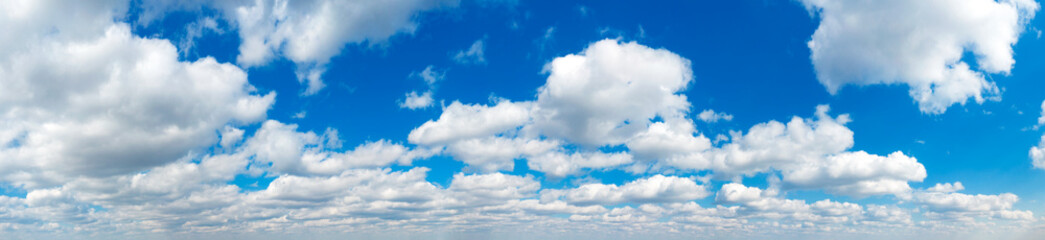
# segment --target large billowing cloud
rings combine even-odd
[[[167,41],[133,36],[127,24],[113,23],[122,5],[96,6],[108,2],[88,3],[78,6],[42,1],[18,2],[30,6],[12,6],[15,2],[4,4],[5,9],[25,11],[1,16],[0,25],[13,28],[51,29],[47,31],[26,31],[4,37],[4,56],[0,63],[0,133],[0,179],[31,188],[56,184],[80,176],[100,177],[131,173],[171,162],[219,141],[217,131],[228,125],[247,124],[263,120],[274,99],[274,93],[255,93],[244,71],[233,65],[206,58],[193,62],[180,62],[174,46]],[[69,8],[78,14],[49,14],[51,7]]]
[[[618,145],[647,128],[653,118],[659,116],[666,119],[676,119],[684,116],[690,105],[685,96],[677,93],[686,88],[692,79],[692,73],[689,61],[665,49],[653,49],[633,42],[623,43],[612,40],[604,40],[593,43],[581,53],[557,58],[546,66],[549,76],[545,85],[539,89],[534,115],[534,127],[546,136],[565,139],[586,146]]]
[[[910,94],[923,112],[936,114],[945,112],[948,107],[955,104],[964,104],[971,99],[979,103],[988,98],[996,97],[1001,93],[995,83],[985,78],[985,74],[1008,74],[1015,64],[1012,49],[1026,25],[1040,7],[1034,0],[978,0],[958,1],[940,0],[918,1],[894,0],[876,1],[816,0],[801,0],[811,13],[820,19],[820,24],[808,44],[812,53],[811,58],[819,80],[832,94],[846,85],[902,84],[910,86]],[[975,65],[962,58],[967,54],[975,57]]]

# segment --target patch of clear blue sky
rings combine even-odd
[[[905,85],[848,86],[832,97],[816,79],[806,44],[818,23],[799,3],[783,0],[699,1],[519,1],[517,6],[483,5],[464,0],[461,8],[426,13],[418,16],[419,28],[412,34],[401,34],[378,46],[350,45],[331,61],[323,78],[328,87],[313,96],[300,96],[301,88],[294,75],[294,63],[277,58],[268,65],[249,69],[249,81],[262,92],[277,91],[278,98],[268,117],[287,123],[299,124],[300,129],[320,132],[329,127],[339,129],[346,150],[366,141],[385,139],[405,143],[407,134],[415,127],[439,116],[442,102],[489,103],[491,95],[518,101],[532,100],[547,76],[541,72],[544,65],[556,57],[582,51],[589,43],[606,38],[618,38],[657,48],[664,48],[691,60],[695,81],[684,93],[693,105],[691,116],[707,108],[735,115],[733,121],[708,124],[698,122],[698,129],[710,137],[771,120],[786,122],[793,116],[811,118],[817,104],[830,104],[832,115],[848,113],[854,121],[847,125],[855,132],[855,149],[883,155],[900,150],[924,163],[929,175],[924,182],[911,184],[921,189],[937,183],[961,181],[970,193],[994,194],[1004,192],[1016,193],[1023,199],[1017,207],[1038,211],[1045,195],[1033,183],[1045,182],[1045,171],[1032,169],[1026,151],[1037,142],[1042,132],[1028,128],[1035,124],[1045,92],[1045,46],[1035,31],[1042,23],[1041,17],[1033,21],[1014,49],[1016,65],[1011,74],[988,75],[1003,89],[1002,100],[952,106],[944,115],[923,115],[909,96]],[[422,80],[408,76],[431,65],[447,74],[435,90],[436,107],[414,111],[397,107],[406,92],[427,90]],[[222,62],[235,62],[239,40],[235,32],[226,28],[225,34],[205,33],[186,59],[210,55]],[[172,14],[152,26],[134,28],[138,35],[179,39],[186,24],[199,18],[195,13]],[[447,156],[414,162],[416,166],[429,167],[429,180],[443,186],[465,166]],[[459,65],[452,60],[452,55],[480,39],[485,40],[485,65]],[[526,169],[524,161],[517,161],[515,174],[530,174],[542,179],[545,187],[571,186],[579,177],[546,180],[542,174]],[[852,199],[828,196],[821,192],[797,191],[787,196],[814,201],[827,198],[873,203],[881,199]],[[589,175],[608,183],[624,183],[637,177],[619,171],[595,172]],[[746,185],[765,186],[764,177],[745,178]],[[259,180],[243,176],[236,181],[246,186]],[[304,110],[307,114],[303,120],[291,117]],[[247,127],[249,136],[258,124]]]

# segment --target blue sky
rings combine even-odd
[[[0,27],[13,32],[0,42],[0,174],[0,233],[19,239],[50,238],[323,238],[573,238],[580,237],[757,239],[772,236],[796,239],[870,238],[1026,238],[1041,234],[1045,196],[1034,183],[1045,181],[1043,61],[1039,4],[1033,0],[843,1],[820,0],[662,1],[527,1],[523,0],[367,1],[110,1],[75,3],[0,1]]]

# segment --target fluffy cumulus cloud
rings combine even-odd
[[[802,219],[813,222],[846,222],[858,220],[863,220],[865,212],[863,206],[847,202],[837,202],[826,199],[809,204],[802,200],[782,199],[771,196],[761,189],[753,187],[748,187],[738,183],[729,183],[724,185],[716,195],[716,202],[727,204],[737,204],[741,206],[740,212],[749,212],[756,215],[771,215],[780,218]]]
[[[438,119],[426,122],[411,132],[409,138],[411,143],[429,146],[447,146],[447,152],[463,158],[465,162],[487,170],[512,170],[512,159],[525,158],[531,168],[558,177],[580,173],[585,169],[603,169],[632,163],[634,159],[653,160],[674,152],[700,151],[710,147],[710,140],[697,133],[693,122],[685,117],[690,105],[685,96],[679,94],[693,79],[688,60],[665,49],[656,49],[635,43],[608,39],[593,43],[580,53],[557,58],[546,65],[545,70],[549,75],[546,84],[538,89],[537,99],[530,101],[500,101],[493,105],[450,103]],[[636,154],[582,153],[586,150],[569,151],[567,146],[578,146],[585,149],[626,145]],[[511,146],[504,144],[509,142],[519,143]]]
[[[427,108],[432,106],[434,102],[431,91],[427,91],[419,94],[415,91],[411,91],[405,95],[405,98],[398,103],[401,108],[407,108],[413,110]]]
[[[995,195],[972,194],[957,193],[964,188],[960,182],[952,183],[938,184],[924,191],[919,191],[913,195],[913,201],[923,206],[928,211],[925,216],[935,219],[949,219],[963,221],[971,221],[976,218],[995,218],[1013,220],[1034,221],[1033,213],[1029,211],[1013,210],[1013,205],[1019,201],[1019,197],[1011,193],[1003,193]]]
[[[241,149],[243,153],[265,166],[269,166],[268,171],[272,173],[291,173],[305,175],[332,175],[354,168],[381,167],[393,164],[410,165],[414,159],[429,157],[439,150],[413,149],[384,140],[364,143],[349,151],[339,152],[329,149],[338,142],[335,130],[321,136],[311,132],[300,132],[296,130],[297,126],[284,124],[270,119],[264,123],[251,138],[246,140]]]
[[[483,202],[512,200],[533,197],[540,188],[540,183],[531,176],[524,177],[504,174],[500,173],[484,174],[476,174],[466,175],[459,173],[453,176],[450,186],[446,189],[471,199],[466,201],[483,201]]]
[[[821,22],[808,44],[812,53],[811,57],[819,80],[830,92],[835,93],[845,85],[904,84],[910,86],[910,94],[923,112],[938,114],[955,104],[964,104],[971,99],[978,103],[1001,94],[996,84],[986,78],[986,74],[1008,74],[1014,66],[1013,49],[1025,27],[1039,9],[1039,4],[1033,0],[909,1],[900,0],[878,1],[805,0],[801,1]],[[962,58],[968,52],[975,56],[975,66]]]
[[[1,16],[0,25],[16,28],[29,27],[36,30],[4,36],[4,58],[0,60],[0,105],[2,135],[0,153],[0,178],[19,186],[34,188],[56,184],[81,176],[101,177],[130,173],[171,162],[218,141],[217,131],[228,125],[249,124],[263,119],[276,94],[255,92],[242,69],[207,57],[194,62],[178,61],[178,52],[169,41],[133,36],[126,24],[112,22],[118,16],[115,9],[127,8],[119,3],[100,2],[86,3],[81,6],[43,1],[27,2],[10,2],[3,4],[5,11],[19,11]],[[51,7],[68,8],[77,14],[51,13]]]
[[[689,60],[664,49],[655,49],[632,42],[620,42],[613,40],[602,40],[592,44],[579,54],[556,58],[546,66],[546,71],[550,74],[545,85],[540,88],[534,113],[534,127],[546,136],[566,139],[585,146],[617,145],[625,142],[631,137],[647,128],[653,118],[659,116],[666,119],[682,118],[690,105],[685,96],[677,93],[687,87],[693,78]]]
[[[820,189],[837,194],[859,197],[887,194],[903,195],[910,192],[909,181],[920,182],[926,177],[925,167],[915,159],[900,152],[894,152],[886,156],[871,154],[861,151],[848,151],[854,144],[852,131],[844,125],[851,120],[845,114],[834,117],[828,115],[828,106],[819,106],[813,119],[794,118],[786,124],[773,121],[752,126],[745,135],[735,131],[731,141],[719,147],[703,151],[677,155],[664,161],[668,165],[681,168],[700,169],[711,169],[720,179],[766,172],[780,172],[783,187],[790,189]]]
[[[631,138],[626,144],[629,150],[640,159],[645,160],[650,160],[667,159],[676,155],[681,154],[698,152],[706,150],[711,147],[711,143],[708,138],[701,136],[694,136],[695,129],[691,121],[686,120],[684,121],[660,122],[651,124],[644,132],[641,132]]]
[[[346,44],[378,44],[399,33],[412,33],[417,27],[415,17],[421,12],[447,6],[453,6],[458,3],[452,0],[442,1],[409,0],[393,1],[330,1],[324,0],[306,1],[260,0],[240,6],[230,7],[227,13],[238,28],[238,32],[242,41],[237,61],[244,66],[257,66],[265,64],[272,60],[274,56],[282,56],[298,64],[298,79],[307,86],[302,94],[314,94],[325,86],[321,78],[327,64],[333,56],[337,55]]]
[[[530,121],[531,104],[526,102],[521,103],[502,101],[493,106],[464,104],[455,101],[444,109],[438,120],[426,122],[409,133],[408,139],[411,143],[427,145],[433,145],[444,144],[472,138],[489,136],[514,129]]]
[[[579,175],[583,169],[607,169],[628,164],[633,162],[633,156],[626,152],[607,153],[601,152],[580,152],[568,154],[561,152],[555,152],[548,151],[539,155],[531,155],[528,159],[528,168],[545,173],[547,177],[560,178],[572,175]]]
[[[885,156],[879,156],[859,151],[857,152],[850,152],[829,156],[825,161],[784,171],[783,178],[784,182],[800,188],[823,188],[830,192],[853,196],[862,196],[886,194],[902,194],[909,191],[908,181],[921,182],[926,176],[926,170],[916,159],[907,156],[900,152],[895,152]]]
[[[580,54],[557,58],[546,66],[549,76],[546,84],[539,88],[536,100],[515,102],[503,100],[493,105],[468,105],[456,102],[447,107],[438,119],[426,122],[410,133],[410,142],[431,147],[446,146],[446,152],[473,167],[486,172],[515,169],[515,160],[525,159],[529,169],[542,172],[551,177],[577,175],[586,171],[620,168],[633,173],[671,169],[710,170],[715,178],[725,179],[762,173],[778,174],[781,190],[822,190],[830,193],[861,198],[878,195],[906,196],[912,192],[908,182],[920,182],[926,178],[925,167],[914,158],[899,152],[882,155],[850,150],[854,143],[852,131],[845,126],[850,120],[847,114],[831,116],[827,105],[818,106],[813,118],[794,117],[786,123],[771,121],[753,126],[746,132],[733,132],[733,136],[719,146],[713,146],[710,140],[697,132],[693,121],[685,117],[691,104],[679,93],[692,79],[689,61],[665,49],[654,49],[634,43],[624,43],[614,40],[603,40],[592,44]],[[584,150],[604,146],[625,147],[628,151],[614,153]],[[724,119],[729,115],[705,111],[705,121]]]
[[[715,202],[726,203],[740,203],[753,202],[762,199],[763,190],[753,187],[747,187],[741,184],[735,183],[728,183],[723,185],[722,185],[715,198]]]
[[[653,49],[633,42],[629,43],[606,39],[593,43],[580,54],[556,58],[545,67],[550,75],[545,85],[541,87],[535,101],[517,102],[503,101],[493,106],[460,104],[456,102],[447,107],[438,120],[427,122],[410,133],[410,142],[422,144],[436,144],[454,140],[497,134],[521,128],[522,133],[517,135],[542,136],[565,140],[589,147],[623,144],[634,136],[646,130],[654,118],[661,117],[674,124],[668,128],[692,135],[692,122],[683,118],[690,105],[684,96],[677,93],[685,88],[692,79],[689,61],[665,49]]]
[[[770,191],[748,186],[738,183],[727,183],[716,194],[716,202],[729,206],[736,218],[748,219],[761,218],[773,219],[784,224],[795,221],[802,222],[810,228],[826,231],[838,230],[832,227],[846,226],[842,228],[852,231],[867,231],[862,234],[869,234],[878,236],[889,235],[890,231],[900,229],[913,230],[912,225],[915,221],[911,218],[918,211],[890,205],[880,205],[872,204],[864,205],[848,202],[842,202],[825,199],[809,203],[804,200],[787,199],[781,198]]]
[[[547,141],[531,139],[495,137],[488,138],[477,138],[458,141],[446,147],[446,152],[452,155],[456,159],[484,171],[490,172],[501,170],[514,170],[514,160],[526,157],[530,157],[549,152],[558,148],[560,144],[554,141]]]

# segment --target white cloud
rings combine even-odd
[[[248,159],[237,155],[221,155],[207,157],[196,163],[181,161],[154,168],[141,173],[103,178],[79,178],[58,188],[32,190],[26,199],[32,199],[35,206],[23,209],[16,209],[0,207],[0,216],[6,210],[18,214],[30,214],[25,219],[43,225],[66,223],[76,224],[77,232],[103,232],[110,228],[112,224],[123,224],[128,230],[138,228],[148,231],[185,227],[186,222],[204,220],[203,212],[211,212],[206,216],[217,217],[214,213],[224,208],[231,206],[241,199],[238,187],[223,184],[246,167]],[[103,213],[90,208],[105,209]],[[60,228],[52,230],[68,231]]]
[[[501,170],[510,170],[514,169],[514,160],[524,157],[529,157],[555,150],[560,146],[560,142],[530,139],[493,137],[488,138],[476,138],[463,140],[452,143],[446,147],[446,151],[456,159],[485,172],[491,172]]]
[[[744,203],[756,201],[762,199],[762,190],[754,187],[747,187],[738,183],[727,183],[722,186],[716,195],[715,201],[719,203]]]
[[[336,175],[348,169],[382,167],[392,164],[409,165],[416,159],[429,157],[436,154],[438,150],[418,149],[410,149],[399,144],[395,144],[385,140],[364,143],[351,150],[343,152],[332,151],[327,148],[337,146],[336,131],[331,134],[318,135],[312,132],[298,132],[295,124],[288,125],[270,119],[264,123],[251,138],[246,140],[241,151],[249,156],[254,156],[254,160],[265,165],[272,165],[266,170],[276,173],[289,173],[303,175],[317,174],[322,175]],[[332,142],[336,146],[330,146]]]
[[[910,211],[895,206],[875,205],[869,205],[865,207],[867,212],[864,222],[872,225],[876,223],[896,223],[903,224],[900,226],[907,226],[913,223]]]
[[[31,192],[32,207],[27,206],[28,198],[0,197],[0,219],[19,219],[21,229],[54,227],[49,222],[70,223],[80,221],[80,230],[119,223],[123,230],[138,234],[151,231],[174,232],[212,232],[231,234],[240,231],[263,231],[277,229],[315,233],[370,230],[413,232],[443,229],[487,229],[493,227],[515,231],[512,226],[523,225],[534,231],[560,231],[575,232],[587,229],[594,232],[655,234],[679,230],[704,231],[710,234],[725,234],[753,228],[753,234],[777,233],[795,234],[810,231],[832,234],[865,234],[869,232],[883,233],[882,227],[908,231],[920,228],[923,222],[911,225],[910,209],[873,205],[865,207],[852,203],[824,200],[814,202],[766,197],[738,201],[739,206],[714,206],[706,208],[693,201],[709,195],[704,187],[686,178],[657,175],[620,185],[591,184],[571,189],[547,189],[536,195],[541,186],[532,176],[515,176],[503,173],[479,174],[455,174],[449,187],[443,188],[426,181],[426,167],[397,172],[386,169],[351,169],[335,176],[314,176],[280,175],[265,190],[240,192],[233,186],[222,184],[220,180],[207,180],[201,185],[193,171],[209,172],[208,167],[191,163],[180,163],[166,170],[155,169],[134,179],[151,179],[120,188],[149,190],[138,192],[130,191],[115,195],[85,194],[98,191],[97,184],[113,184],[101,182]],[[81,211],[84,201],[101,203],[106,212]],[[122,178],[116,185],[128,184],[130,178]],[[603,206],[625,203],[637,204],[617,207]],[[929,212],[929,217],[937,217],[936,212]],[[743,189],[760,190],[737,185]],[[1016,217],[1020,211],[1010,211]]]
[[[475,201],[488,202],[505,201],[533,197],[540,189],[540,183],[531,176],[524,177],[504,174],[500,173],[466,175],[461,173],[457,173],[453,177],[451,184],[447,189],[462,194]]]
[[[196,40],[208,33],[213,33],[222,34],[225,32],[219,26],[216,19],[209,17],[201,17],[195,21],[186,25],[184,32],[186,33],[182,38],[177,41],[178,50],[182,56],[188,56],[196,46]]]
[[[19,52],[25,52],[30,44],[44,42],[82,42],[94,40],[105,35],[107,29],[113,25],[115,19],[123,17],[123,13],[128,9],[127,2],[122,0],[113,0],[71,3],[49,0],[39,1],[11,1],[0,4],[0,25],[6,32],[19,34],[5,34],[0,37],[0,56],[12,56]]]
[[[413,110],[431,107],[434,103],[434,99],[432,98],[437,82],[442,81],[445,77],[445,72],[441,72],[434,69],[434,66],[430,65],[419,73],[417,72],[411,73],[410,77],[417,77],[422,79],[430,89],[419,95],[416,91],[412,91],[406,94],[405,99],[399,100],[399,106],[402,108],[407,108]]]
[[[386,169],[367,169],[349,170],[335,176],[325,177],[305,177],[290,175],[283,175],[272,181],[267,189],[253,193],[251,197],[256,197],[258,201],[266,202],[288,206],[311,205],[336,200],[341,197],[348,196],[354,196],[360,200],[374,201],[379,200],[401,202],[420,202],[429,201],[439,197],[438,188],[424,180],[428,168],[415,168],[404,172],[391,172]]]
[[[685,96],[676,93],[684,89],[693,80],[689,61],[665,49],[654,49],[632,42],[622,43],[615,40],[606,39],[593,43],[581,53],[557,58],[544,67],[550,75],[545,85],[539,89],[534,114],[534,127],[546,136],[563,139],[586,146],[618,145],[647,128],[653,118],[659,116],[665,119],[683,118],[690,105]]]
[[[107,207],[117,207],[126,205],[149,204],[158,204],[187,197],[198,191],[209,191],[221,187],[217,185],[212,185],[233,179],[236,174],[244,172],[249,160],[242,155],[217,155],[203,158],[199,163],[194,163],[182,161],[154,168],[149,171],[130,175],[119,176],[108,179],[99,179],[81,178],[66,185],[62,188],[74,193],[78,199],[92,201]]]
[[[733,115],[719,112],[717,114],[714,110],[708,109],[698,113],[697,118],[704,122],[711,123],[717,122],[721,120],[726,121],[730,121],[733,119]]]
[[[978,103],[1000,93],[995,83],[985,79],[984,73],[1009,73],[1015,63],[1012,49],[1027,24],[1040,6],[1032,0],[908,1],[902,0],[868,1],[802,0],[803,4],[821,20],[808,45],[812,52],[811,56],[819,81],[833,94],[846,85],[903,84],[910,86],[910,95],[917,101],[922,112],[937,114],[942,113],[953,104],[964,104],[971,98]],[[961,58],[966,51],[975,55],[978,70],[974,70]]]
[[[1045,136],[1042,136],[1041,140],[1037,146],[1032,146],[1029,151],[1029,155],[1032,160],[1032,164],[1034,168],[1045,169]]]
[[[459,51],[453,56],[453,60],[459,64],[468,65],[473,65],[486,64],[485,53],[485,39],[479,39],[472,44],[469,48]]]
[[[434,152],[422,149],[418,149],[412,150],[399,144],[394,144],[387,140],[378,140],[380,141],[368,142],[361,144],[349,151],[341,152],[314,152],[305,156],[306,164],[315,164],[315,166],[309,166],[311,172],[321,172],[326,171],[332,173],[336,173],[343,169],[355,168],[382,167],[395,163],[401,165],[411,165],[413,160],[431,156]],[[317,161],[311,163],[308,161]]]
[[[548,176],[556,178],[561,178],[570,175],[577,175],[584,169],[605,169],[629,164],[633,162],[633,157],[629,154],[625,152],[612,153],[594,152],[588,152],[567,154],[559,151],[535,155],[531,155],[528,159],[528,166],[530,169],[544,173]]]
[[[547,65],[548,82],[538,90],[537,100],[533,102],[513,102],[503,99],[495,105],[468,105],[455,102],[445,108],[439,119],[427,122],[411,132],[409,138],[411,143],[434,146],[449,145],[448,152],[463,161],[487,171],[500,170],[511,170],[513,159],[527,157],[530,167],[557,177],[576,174],[585,169],[599,169],[633,162],[630,154],[583,154],[564,152],[557,148],[558,144],[576,144],[588,147],[626,145],[642,160],[661,159],[675,154],[703,150],[711,145],[706,137],[697,134],[692,121],[685,118],[689,105],[684,95],[678,94],[692,79],[689,61],[664,49],[653,49],[634,43],[624,43],[608,39],[593,43],[580,54],[557,58]],[[563,141],[553,146],[544,147],[537,151],[504,146],[490,152],[489,147],[505,141],[526,142],[545,141],[542,137],[550,141]],[[557,152],[543,154],[553,150]]]
[[[652,123],[644,132],[640,132],[627,141],[626,145],[631,152],[639,159],[646,160],[663,160],[678,155],[698,152],[706,150],[710,148],[711,144],[710,140],[702,135],[693,136],[696,131],[693,123],[687,119],[685,120],[676,120],[665,122],[660,122]]]
[[[416,91],[411,91],[405,95],[405,99],[400,100],[399,106],[402,108],[407,108],[412,110],[421,109],[427,108],[433,106],[434,102],[431,91],[427,91],[419,95]]]
[[[725,176],[766,171],[772,168],[783,168],[800,165],[805,162],[817,162],[823,159],[826,155],[843,152],[853,146],[853,132],[844,126],[849,120],[848,115],[843,114],[833,118],[827,114],[828,108],[825,104],[817,107],[815,118],[805,119],[794,117],[786,124],[774,121],[758,124],[750,128],[747,133],[742,135],[738,132],[733,133],[732,142],[706,152],[693,154],[683,157],[669,159],[668,163],[682,168],[705,169],[713,169],[717,174]]]
[[[562,199],[569,203],[581,205],[603,204],[610,205],[625,203],[644,203],[681,202],[701,199],[710,195],[705,186],[697,184],[694,180],[673,176],[655,175],[648,178],[638,179],[620,186],[612,184],[601,184],[595,183],[583,185],[574,189],[560,190],[546,190],[541,192],[542,201],[548,201],[552,199]]]
[[[238,189],[234,186],[212,186],[208,184],[230,180],[247,166],[246,158],[230,155],[196,158],[196,153],[216,144],[225,151],[235,147],[244,132],[236,127],[263,120],[276,94],[258,95],[247,81],[246,73],[235,65],[219,63],[209,56],[193,62],[180,62],[178,50],[167,40],[143,38],[132,35],[130,27],[113,21],[122,18],[127,9],[127,1],[76,2],[21,1],[0,3],[0,10],[11,14],[0,14],[0,26],[15,33],[0,37],[4,59],[0,60],[0,97],[0,153],[0,180],[29,191],[23,207],[0,206],[0,222],[8,223],[11,216],[17,218],[15,228],[65,232],[101,232],[128,218],[148,225],[154,230],[166,227],[176,219],[196,217],[202,209],[221,208],[202,196],[232,201]],[[149,210],[121,211],[135,208]]]
[[[939,183],[934,186],[927,189],[927,191],[933,192],[948,193],[964,190],[964,185],[960,182],[957,182],[953,183]]]
[[[69,197],[68,194],[58,189],[39,189],[27,193],[25,200],[26,204],[31,207],[40,206],[53,205],[69,201]]]
[[[850,121],[848,115],[828,116],[828,106],[818,106],[814,119],[793,118],[788,124],[772,121],[752,127],[747,134],[733,132],[732,142],[715,149],[710,140],[697,132],[693,122],[685,117],[690,105],[684,96],[676,93],[686,88],[692,77],[688,60],[663,49],[653,49],[634,43],[623,43],[613,40],[603,40],[592,44],[580,54],[557,58],[547,65],[548,82],[538,90],[537,100],[533,102],[512,102],[503,100],[494,106],[452,103],[437,120],[427,122],[410,133],[410,143],[439,146],[449,145],[448,152],[456,158],[484,171],[513,170],[515,159],[525,158],[530,168],[557,178],[577,174],[586,169],[601,169],[623,166],[641,160],[628,168],[629,172],[659,171],[667,167],[712,171],[715,176],[722,178],[780,171],[786,189],[822,189],[832,193],[858,197],[887,194],[904,194],[910,192],[909,181],[920,181],[926,177],[924,167],[914,159],[899,152],[884,156],[848,151],[853,145],[853,132],[844,126]],[[622,145],[629,150],[617,156],[586,152],[585,148]],[[526,146],[543,138],[560,143],[539,148]],[[731,118],[726,114],[704,111],[705,120]],[[559,146],[580,145],[582,149],[566,151]],[[856,164],[866,168],[852,169],[845,167]],[[508,142],[523,144],[518,147],[502,144]]]
[[[1019,197],[1011,193],[1005,193],[994,195],[989,195],[979,194],[973,195],[955,192],[964,188],[959,183],[953,183],[955,184],[937,185],[927,191],[920,191],[913,194],[913,201],[924,206],[930,211],[926,214],[930,217],[961,220],[965,218],[980,217],[995,217],[1003,219],[1024,220],[1033,220],[1033,213],[1029,211],[1012,210],[1014,204],[1019,201]]]
[[[262,121],[275,96],[255,94],[242,69],[207,58],[194,62],[178,62],[178,51],[167,41],[134,37],[127,25],[111,23],[126,12],[126,2],[72,2],[21,1],[0,3],[0,28],[21,34],[0,35],[0,55],[10,57],[0,61],[0,134],[0,181],[26,188],[26,198],[0,196],[0,235],[30,231],[63,234],[130,234],[142,237],[200,233],[233,234],[244,233],[428,233],[500,230],[521,226],[532,232],[593,232],[602,234],[635,233],[710,233],[816,231],[833,233],[866,231],[864,223],[911,225],[911,211],[893,206],[866,206],[829,200],[814,202],[777,198],[775,189],[762,190],[737,184],[724,184],[715,200],[737,206],[712,205],[706,208],[694,201],[709,196],[705,178],[670,176],[675,168],[622,184],[591,183],[568,189],[543,189],[535,177],[493,172],[512,169],[515,159],[527,159],[529,168],[553,178],[624,166],[669,163],[737,175],[778,171],[785,187],[823,189],[849,195],[895,193],[924,177],[924,169],[915,159],[897,152],[884,157],[853,150],[847,116],[830,117],[822,106],[813,119],[794,118],[786,124],[773,121],[753,127],[747,134],[734,133],[733,142],[715,149],[687,117],[689,103],[680,93],[692,79],[687,60],[666,50],[611,40],[598,41],[579,54],[558,58],[548,65],[549,79],[534,101],[512,102],[506,100],[490,105],[451,103],[437,120],[428,121],[410,133],[408,141],[420,146],[412,148],[386,140],[366,142],[344,151],[335,129],[320,134],[299,130],[296,125],[267,120],[248,138],[249,124]],[[306,94],[322,88],[322,67],[346,45],[381,42],[394,35],[414,31],[414,15],[448,2],[388,2],[374,3],[311,1],[294,2],[242,1],[265,7],[252,10],[236,2],[220,2],[221,9],[244,9],[231,15],[248,51],[241,52],[240,63],[250,67],[283,55],[298,64],[300,78],[310,83]],[[1016,195],[963,195],[958,183],[941,185],[912,195],[913,203],[925,205],[929,219],[945,216],[1033,219],[1031,212],[1012,210]],[[454,175],[447,188],[428,181],[427,168],[387,169],[391,165],[405,166],[445,150],[447,154],[487,173]],[[275,179],[261,190],[241,189],[229,181],[262,176]],[[418,74],[431,88],[444,76],[430,67]],[[695,154],[706,158],[704,162],[668,161]],[[149,2],[189,7],[197,2]],[[148,23],[148,12],[139,19]]]
[[[444,71],[437,71],[433,65],[428,65],[425,69],[418,73],[418,72],[411,73],[411,75],[422,79],[429,87],[433,87],[436,83],[441,81],[445,78],[446,72]]]
[[[286,172],[293,173],[303,173],[305,170],[301,159],[308,147],[317,145],[323,140],[313,132],[302,133],[296,130],[297,126],[292,124],[288,125],[273,120],[269,120],[264,123],[254,134],[244,142],[242,150],[250,155],[256,156],[254,160],[262,163],[271,164],[271,170],[280,173]]]
[[[813,211],[823,216],[858,216],[864,212],[864,208],[857,204],[846,202],[837,202],[826,199],[815,202],[810,205]]]
[[[230,127],[232,126],[227,126],[221,131],[220,138],[220,146],[227,149],[240,142],[242,139],[245,131],[241,129]]]
[[[1043,101],[1041,105],[1041,112],[1037,122],[1038,122],[1037,126],[1045,125],[1045,101]]]
[[[271,61],[274,56],[283,56],[298,64],[298,80],[308,85],[302,93],[307,95],[316,93],[324,87],[321,77],[329,60],[341,52],[342,48],[349,44],[376,44],[384,42],[392,36],[402,33],[412,34],[417,28],[416,16],[423,12],[444,7],[456,6],[457,1],[435,1],[413,0],[389,1],[334,1],[324,0],[304,1],[258,0],[250,4],[226,7],[227,15],[236,25],[242,42],[239,48],[240,53],[236,60],[243,66],[261,66]]]
[[[1032,167],[1040,169],[1045,169],[1045,135],[1043,135],[1038,145],[1036,146],[1032,146],[1029,151],[1029,155],[1032,161]],[[1040,126],[1045,125],[1045,101],[1041,104],[1042,110],[1041,115],[1038,119],[1038,124],[1033,127],[1036,131]]]
[[[411,143],[427,145],[439,145],[465,139],[489,136],[516,128],[530,121],[530,102],[518,102],[502,101],[493,106],[477,105],[466,105],[456,101],[445,108],[437,121],[428,121],[410,132],[408,139]]]
[[[826,113],[830,109],[825,105],[817,106],[816,119],[803,119],[796,117],[786,124],[772,121],[754,126],[745,134],[734,133],[733,141],[718,148],[673,157],[666,160],[666,164],[682,168],[699,169],[711,169],[717,177],[726,178],[763,172],[781,171],[783,186],[792,189],[824,189],[831,193],[859,197],[886,194],[904,194],[910,191],[908,181],[919,182],[926,177],[925,169],[917,160],[897,151],[885,157],[858,151],[854,152],[846,151],[853,146],[853,132],[843,125],[850,121],[846,114],[833,118]]]
[[[602,213],[608,210],[604,207],[599,205],[583,206],[570,205],[566,202],[559,200],[545,202],[534,199],[529,199],[525,200],[512,201],[497,210],[506,209],[519,209],[541,215],[564,214],[564,213],[575,214],[593,214]]]
[[[36,36],[29,31],[20,39],[9,39],[8,45],[20,46],[0,62],[0,105],[0,114],[5,116],[0,125],[4,146],[0,150],[0,179],[31,188],[60,183],[79,176],[110,176],[135,172],[174,161],[194,150],[199,150],[218,141],[218,132],[227,125],[249,124],[263,119],[276,94],[255,95],[244,71],[233,65],[217,63],[213,58],[203,58],[194,62],[179,62],[176,48],[169,41],[134,37],[127,25],[110,22],[100,30],[95,21],[75,18],[95,15],[84,13],[80,15],[58,16],[37,24],[50,25],[57,33],[40,32]],[[0,21],[5,25],[19,25],[35,19],[19,18]],[[82,21],[84,29],[99,30],[97,34],[81,33],[74,23],[64,21]],[[111,14],[109,9],[94,9]]]
[[[900,152],[895,152],[886,156],[873,155],[862,151],[847,152],[829,156],[823,161],[796,168],[783,171],[783,179],[784,183],[800,188],[825,189],[829,192],[858,197],[887,194],[901,194],[911,191],[907,181],[921,182],[926,176],[926,170],[916,159],[907,156]]]
[[[728,204],[738,204],[742,206],[738,212],[752,216],[760,216],[770,218],[785,218],[808,223],[839,223],[866,219],[865,214],[877,214],[874,220],[892,222],[903,221],[902,216],[898,217],[893,213],[881,209],[871,212],[865,212],[864,207],[854,203],[833,201],[829,199],[822,200],[809,204],[802,200],[785,199],[769,196],[761,189],[753,187],[747,187],[738,183],[723,184],[716,197],[716,202]]]

